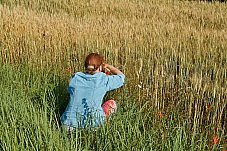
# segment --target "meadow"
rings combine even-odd
[[[117,150],[122,151],[126,150],[189,151],[201,150],[226,151],[227,147],[227,30],[227,4],[216,1],[211,2],[205,1],[163,0],[158,1],[154,0],[53,0],[46,1],[35,0],[0,0],[0,134],[0,150],[8,151],[15,150],[62,150]],[[106,62],[119,68],[126,74],[126,82],[122,88],[109,92],[104,99],[115,99],[118,103],[118,110],[110,122],[95,130],[79,129],[73,134],[66,134],[61,128],[60,117],[66,107],[69,97],[66,87],[72,74],[78,71],[84,71],[84,58],[91,52],[97,52],[105,56]]]

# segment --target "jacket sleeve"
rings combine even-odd
[[[116,74],[118,75],[113,75],[107,76],[107,81],[106,85],[107,91],[109,91],[120,87],[123,86],[125,79],[125,75],[123,74]]]
[[[76,74],[73,74],[67,87],[68,93],[73,94],[76,86]]]

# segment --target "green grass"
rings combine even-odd
[[[133,1],[126,0],[120,1],[70,1],[54,0],[50,1],[24,0],[1,0],[0,11],[0,131],[0,150],[148,150],[178,150],[205,150],[222,151],[227,149],[226,121],[227,117],[227,80],[227,14],[226,3],[195,1]],[[61,128],[60,117],[66,107],[69,97],[66,87],[73,72],[83,71],[84,59],[91,52],[97,52],[104,55],[107,62],[120,68],[126,75],[126,83],[122,88],[109,92],[103,100],[114,99],[118,101],[118,110],[111,122],[95,130],[83,129],[78,129],[75,134],[67,135]],[[216,145],[212,143],[214,137],[218,137],[219,141]]]
[[[117,114],[113,118],[111,122],[95,130],[83,129],[79,129],[71,137],[62,130],[59,120],[60,114],[63,110],[62,105],[65,107],[69,96],[64,92],[65,86],[62,82],[64,80],[48,71],[42,72],[38,71],[31,67],[15,66],[6,64],[1,66],[1,82],[0,86],[1,94],[1,121],[0,130],[2,134],[0,138],[1,142],[1,146],[3,150],[87,150],[209,150],[209,130],[212,130],[212,124],[207,124],[204,129],[197,127],[199,124],[199,114],[192,124],[192,127],[189,126],[188,119],[183,119],[180,112],[177,109],[161,117],[152,115],[157,114],[155,110],[151,107],[147,107],[151,102],[146,102],[141,106],[133,93],[128,97],[126,88],[122,88],[121,92],[125,94],[121,94],[119,101]],[[220,139],[225,139],[224,130],[219,132]],[[223,147],[222,142],[218,146],[214,146],[214,150]]]

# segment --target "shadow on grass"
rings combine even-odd
[[[64,111],[68,103],[69,98],[69,94],[67,91],[67,87],[69,79],[68,79],[63,76],[58,76],[51,74],[53,75],[48,74],[48,77],[43,78],[40,82],[39,80],[39,82],[44,84],[37,84],[39,85],[35,87],[28,90],[28,95],[36,108],[43,108],[43,107],[48,109],[48,114],[50,114],[50,111],[55,114],[55,117],[57,121],[58,125],[62,125],[61,124],[60,118]],[[51,116],[53,115],[49,115],[47,116]]]
[[[55,86],[53,91],[56,98],[55,101],[55,112],[58,119],[58,122],[60,126],[61,124],[60,118],[63,113],[64,112],[69,100],[70,96],[67,90],[68,81],[69,80],[63,77],[59,77],[56,85]]]

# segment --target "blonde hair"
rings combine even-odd
[[[105,61],[104,62],[104,57],[96,53],[92,53],[88,55],[85,60],[85,65],[86,71],[90,74],[94,74],[97,69],[102,65],[103,65]]]

